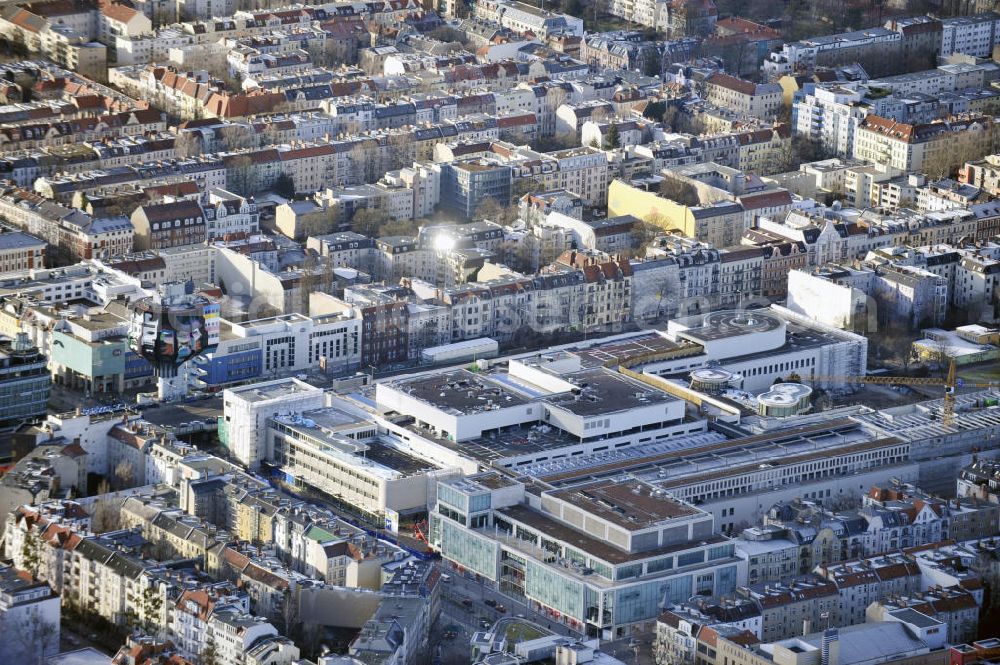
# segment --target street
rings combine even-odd
[[[443,584],[441,617],[438,630],[434,633],[438,639],[450,627],[460,629],[453,640],[442,641],[441,662],[445,665],[456,665],[470,662],[471,651],[469,641],[473,633],[484,630],[481,620],[486,619],[492,624],[504,617],[522,617],[551,632],[578,638],[582,636],[548,617],[532,610],[524,604],[454,570],[442,564],[442,572],[450,577],[450,581]],[[644,632],[612,641],[601,641],[600,650],[629,664],[652,665],[652,632]],[[486,604],[486,599],[504,605],[506,612],[501,613]],[[472,604],[467,606],[461,602],[467,598]]]

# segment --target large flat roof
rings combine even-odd
[[[612,564],[618,564],[655,557],[673,552],[686,550],[696,546],[688,541],[644,551],[632,553],[613,547],[604,540],[600,540],[574,529],[543,513],[521,504],[496,510],[502,515],[531,527],[547,535]],[[709,544],[727,542],[727,539],[718,534],[699,539],[698,544],[704,543]]]
[[[296,414],[275,416],[274,421],[312,441],[324,452],[347,459],[352,457],[359,466],[368,466],[373,463],[404,476],[414,475],[437,468],[434,464],[377,440],[363,442],[348,438],[347,433],[358,428],[375,428],[374,424],[345,411],[331,407]]]
[[[732,439],[718,441],[705,432],[673,441],[651,443],[620,451],[608,451],[597,454],[581,456],[568,462],[548,463],[550,468],[527,468],[527,472],[555,486],[577,483],[588,478],[606,477],[626,472],[651,476],[650,480],[687,476],[699,473],[704,465],[713,465],[720,468],[740,457],[754,460],[764,456],[781,457],[826,447],[843,445],[845,439],[863,436],[861,424],[844,417],[826,421]]]
[[[685,336],[699,342],[704,342],[741,336],[753,333],[768,332],[779,329],[785,322],[777,316],[758,310],[752,310],[743,312],[729,311],[714,312],[703,316],[698,323],[697,318],[682,320],[693,325],[682,332]]]
[[[617,482],[607,480],[552,492],[552,496],[578,507],[590,514],[630,531],[639,530],[666,520],[698,515],[700,511],[668,496],[654,487],[636,480]]]
[[[231,388],[226,391],[250,402],[262,402],[287,396],[291,394],[315,391],[320,389],[291,378],[270,382],[253,384]]]
[[[677,401],[678,400],[665,392],[629,378],[612,370],[597,368],[573,374],[567,378],[578,385],[579,389],[572,392],[552,395],[545,398],[545,402],[557,407],[567,410],[576,415],[585,417]]]
[[[467,415],[486,411],[496,407],[503,408],[524,405],[530,402],[525,396],[506,387],[502,384],[464,369],[460,369],[438,374],[431,374],[395,381],[388,385],[436,408],[458,415]]]
[[[609,367],[627,362],[636,357],[643,356],[654,357],[659,354],[669,354],[689,347],[693,351],[698,350],[695,344],[686,340],[673,341],[657,333],[649,333],[622,340],[616,340],[605,343],[596,344],[586,349],[569,351],[581,358],[581,364],[585,367],[605,366]]]

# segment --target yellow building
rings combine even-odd
[[[719,201],[711,205],[690,207],[648,192],[616,179],[610,184],[608,196],[608,217],[631,215],[649,224],[671,231],[679,231],[688,237],[712,244],[716,247],[727,247],[739,243],[744,230],[744,218],[743,211],[739,204],[731,201]]]
[[[0,335],[12,339],[16,337],[17,333],[21,331],[20,320],[20,315],[22,310],[21,303],[12,303],[8,302],[2,307],[0,307]]]
[[[241,540],[267,543],[272,541],[273,529],[273,520],[276,509],[273,505],[252,496],[246,496],[237,504],[234,525],[234,535]]]

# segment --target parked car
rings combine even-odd
[[[484,600],[484,604],[491,607],[496,607],[497,605],[497,601],[493,599],[488,598]]]

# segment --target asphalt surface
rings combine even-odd
[[[484,584],[442,565],[442,572],[450,577],[450,581],[443,584],[441,617],[439,621],[440,630],[433,631],[441,646],[441,665],[454,665],[471,662],[471,647],[469,643],[472,633],[484,630],[483,623],[484,618],[492,626],[499,620],[513,618],[523,618],[545,630],[575,638],[582,638],[580,634],[546,616],[533,611],[522,602],[502,594]],[[653,636],[651,632],[636,634],[612,641],[601,641],[600,651],[617,658],[630,665],[654,665],[652,650]],[[449,628],[458,628],[454,640],[441,640],[441,635]],[[487,598],[505,606],[506,613],[499,612],[485,603]],[[471,600],[471,605],[462,604],[465,599]]]

